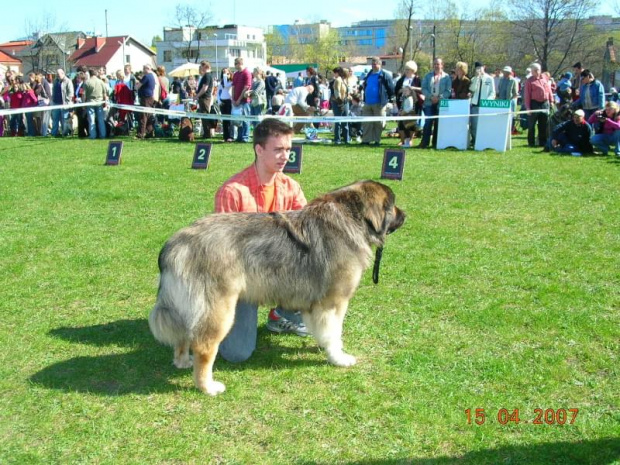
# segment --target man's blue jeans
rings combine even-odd
[[[54,136],[58,135],[59,131],[60,126],[60,135],[63,136],[65,127],[65,121],[68,116],[68,111],[60,109],[53,109],[51,112],[52,120],[52,124],[51,135]]]
[[[610,146],[615,146],[615,151],[616,155],[620,154],[620,130],[616,130],[613,134],[596,134],[592,136],[590,140],[593,147],[601,151],[605,155],[607,155],[609,150]]]
[[[89,138],[93,139],[97,138],[97,133],[99,134],[99,138],[106,138],[105,114],[104,110],[102,106],[98,106],[94,107],[87,107],[87,113],[89,125]]]
[[[240,127],[238,127],[237,142],[249,142],[250,129],[250,125],[248,121],[243,121]],[[242,108],[242,116],[248,116],[251,114],[250,105],[247,103],[243,103],[240,105]]]
[[[422,147],[428,147],[431,142],[433,147],[436,147],[438,122],[437,118],[432,119],[428,118],[425,121],[421,143]],[[425,116],[438,116],[439,112],[439,104],[432,104],[423,106],[423,111]]]
[[[256,348],[258,327],[258,306],[254,304],[239,301],[236,307],[235,320],[229,333],[221,343],[219,349],[219,354],[227,361],[236,363],[246,361],[252,354]],[[289,320],[299,324],[303,321],[293,312],[288,311],[278,308],[278,313]]]

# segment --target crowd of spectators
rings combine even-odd
[[[411,147],[416,137],[420,139],[419,148],[436,147],[439,106],[441,99],[464,99],[470,102],[470,146],[474,146],[480,101],[492,99],[510,100],[513,111],[521,100],[521,109],[530,112],[520,118],[521,130],[526,130],[528,146],[566,153],[608,152],[611,146],[619,155],[620,121],[617,106],[618,94],[613,88],[608,99],[600,81],[579,62],[555,80],[535,62],[528,68],[523,79],[519,78],[510,66],[498,67],[491,76],[482,62],[475,62],[470,75],[468,63],[458,62],[450,73],[446,72],[441,58],[434,59],[432,70],[423,76],[418,75],[418,65],[413,61],[405,62],[402,75],[395,75],[383,68],[381,58],[372,58],[370,71],[360,79],[349,69],[338,67],[328,71],[330,79],[310,67],[298,75],[288,90],[279,76],[256,67],[250,71],[239,56],[233,69],[225,68],[215,77],[208,62],[201,62],[198,76],[168,80],[164,67],[144,66],[141,72],[133,73],[130,64],[108,76],[103,69],[78,69],[72,80],[59,68],[54,76],[30,73],[26,78],[9,70],[0,83],[0,106],[6,109],[38,107],[36,111],[13,114],[7,118],[0,117],[0,134],[61,137],[77,133],[78,137],[103,138],[113,133],[128,135],[135,126],[138,138],[154,137],[158,123],[166,122],[166,117],[140,112],[138,107],[167,108],[173,103],[194,101],[198,112],[238,116],[273,114],[304,116],[322,116],[331,111],[335,117],[362,116],[378,117],[364,123],[340,121],[333,124],[333,141],[337,144],[361,143],[379,145],[386,125],[380,118],[388,115],[411,116],[411,120],[400,121],[391,133],[400,139],[399,146]],[[218,125],[217,119],[202,119],[201,134],[203,138],[216,138],[216,128],[220,127],[223,140],[229,142],[248,142],[250,138],[250,123],[234,119]],[[91,101],[102,105],[78,108],[45,110],[47,105],[65,105]],[[131,110],[110,108],[108,102],[136,106],[136,120]],[[298,134],[321,124],[298,123],[293,127]],[[518,134],[517,119],[513,119],[512,134]]]

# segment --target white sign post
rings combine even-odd
[[[444,149],[450,147],[454,147],[460,150],[466,150],[468,146],[469,126],[470,100],[455,100],[441,99],[439,109],[439,115],[437,149]],[[451,116],[447,118],[440,118],[443,116]]]
[[[475,151],[481,151],[490,148],[504,153],[511,145],[511,136],[510,131],[512,114],[511,109],[510,100],[481,100],[479,107],[479,119],[477,127],[475,143]]]

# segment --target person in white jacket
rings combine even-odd
[[[482,100],[491,100],[495,99],[495,86],[493,77],[486,73],[484,64],[480,62],[475,62],[475,70],[474,75],[471,80],[470,89],[471,99],[470,136],[472,148],[475,144],[475,140],[478,121],[479,107]]]

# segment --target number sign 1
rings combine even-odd
[[[284,168],[282,172],[289,173],[301,173],[302,163],[302,159],[303,147],[300,145],[293,145],[289,154],[289,159]]]
[[[405,150],[399,149],[385,149],[384,154],[383,165],[381,174],[381,178],[386,179],[402,180],[405,161]]]
[[[196,145],[192,165],[192,169],[207,169],[208,167],[212,147],[212,143],[198,143]]]
[[[108,147],[105,165],[117,165],[121,163],[121,157],[123,145],[123,141],[110,141]]]

